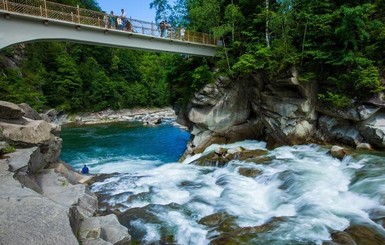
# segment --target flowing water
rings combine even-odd
[[[316,145],[308,145],[276,148],[268,153],[274,159],[268,164],[253,164],[249,162],[233,160],[224,167],[205,167],[188,164],[200,155],[188,159],[183,163],[176,162],[183,152],[190,134],[168,124],[155,127],[143,127],[133,124],[122,123],[118,124],[86,127],[64,128],[62,135],[64,142],[62,158],[78,169],[86,162],[93,173],[111,173],[118,172],[91,186],[91,190],[99,195],[103,209],[115,211],[118,215],[120,222],[127,227],[134,240],[141,244],[208,244],[212,242],[228,241],[227,244],[318,244],[330,240],[332,231],[342,231],[351,226],[358,225],[368,227],[380,238],[377,244],[384,244],[385,231],[382,225],[385,215],[385,155],[372,153],[362,153],[347,157],[341,161],[330,156],[327,148]],[[205,154],[219,147],[232,149],[241,146],[247,149],[266,149],[266,143],[255,141],[244,141],[227,145],[213,145],[206,149]],[[256,177],[245,177],[238,172],[241,167],[260,171]],[[217,220],[209,217],[222,217]]]

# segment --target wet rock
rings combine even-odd
[[[8,119],[6,120],[18,119],[22,117],[25,113],[19,106],[13,103],[0,100],[0,119]]]
[[[215,213],[211,215],[204,217],[198,221],[198,223],[209,227],[213,228],[219,232],[231,232],[237,229],[239,229],[239,226],[235,223],[236,218],[224,212],[219,212],[221,213]]]
[[[354,226],[350,226],[348,229],[344,230],[353,238],[356,243],[356,244],[363,245],[385,245],[385,236],[384,234],[377,231],[376,231],[374,227],[372,228],[367,226],[357,225],[352,225]]]
[[[346,232],[336,231],[331,234],[332,241],[338,244],[347,245],[357,245],[353,238],[347,233]]]
[[[227,156],[231,159],[234,159],[242,161],[250,159],[258,158],[258,157],[267,155],[268,153],[268,151],[267,150],[257,149],[255,150],[245,150],[232,154],[231,154]]]
[[[220,245],[221,244],[254,244],[258,241],[257,234],[264,233],[268,232],[277,227],[280,223],[284,221],[284,218],[280,217],[274,217],[273,219],[263,225],[251,227],[239,227],[231,231],[223,232],[218,236],[212,240],[211,240],[210,244]]]
[[[331,149],[331,154],[332,156],[341,160],[347,155],[352,153],[351,152],[344,148],[336,145],[334,145]]]
[[[244,160],[247,162],[253,163],[256,164],[269,164],[277,157],[273,156],[261,156],[257,157],[254,157],[246,159]]]
[[[230,159],[226,158],[226,156],[219,154],[218,155],[215,151],[210,153],[209,153],[202,156],[196,160],[190,163],[192,164],[202,166],[215,166],[222,167],[230,161]]]
[[[356,148],[358,150],[373,150],[373,149],[369,143],[361,143],[357,145]]]
[[[250,177],[254,178],[260,174],[261,172],[260,170],[251,168],[246,168],[242,167],[238,169],[239,174],[244,176],[246,177]]]

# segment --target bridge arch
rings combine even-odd
[[[210,57],[215,55],[217,47],[213,38],[207,35],[197,41],[193,40],[181,40],[172,37],[168,38],[159,37],[152,32],[153,36],[146,33],[130,32],[102,27],[100,21],[100,17],[103,13],[86,10],[70,6],[62,5],[61,9],[73,8],[70,13],[60,12],[62,16],[71,16],[70,21],[57,18],[47,18],[49,11],[55,11],[47,8],[47,2],[43,0],[31,0],[34,4],[34,6],[17,3],[21,1],[13,0],[3,0],[0,4],[0,14],[4,18],[0,18],[0,49],[2,49],[15,44],[42,41],[51,41],[56,40],[114,47],[136,49],[163,52],[177,53],[198,56],[205,56]],[[80,12],[92,13],[92,17],[79,16]],[[78,13],[78,16],[74,16],[73,12]],[[35,6],[40,3],[40,7]],[[56,16],[58,11],[55,10]],[[61,4],[50,3],[56,5]]]

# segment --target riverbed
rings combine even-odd
[[[340,160],[332,157],[329,153],[329,148],[313,144],[292,147],[284,146],[268,151],[271,161],[259,165],[245,161],[233,160],[223,167],[189,165],[194,159],[186,159],[184,163],[177,162],[183,153],[189,138],[189,133],[166,122],[156,126],[143,126],[137,123],[123,123],[76,127],[64,127],[62,132],[63,144],[62,159],[78,169],[84,164],[88,165],[93,174],[114,173],[93,184],[90,189],[99,195],[101,212],[116,212],[121,223],[127,227],[134,240],[142,244],[161,244],[165,243],[186,244],[218,244],[222,241],[226,241],[230,244],[321,244],[326,241],[330,241],[333,233],[345,230],[353,226],[366,227],[380,239],[378,244],[384,244],[385,231],[383,224],[385,213],[385,154],[378,152],[357,152]],[[257,141],[245,141],[227,145],[214,145],[206,149],[206,154],[219,148],[235,149],[240,147],[251,150],[259,149],[266,150],[266,143]],[[246,169],[259,173],[250,177],[241,173],[240,169]]]

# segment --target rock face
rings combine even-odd
[[[24,112],[20,107],[15,104],[8,102],[4,101],[0,101],[0,118],[9,120],[14,119],[18,119],[22,117],[25,113]]]
[[[329,108],[317,102],[317,88],[316,81],[300,82],[299,75],[296,69],[292,68],[280,77],[273,80],[268,80],[261,74],[254,74],[234,81],[221,77],[214,84],[209,84],[196,93],[189,106],[185,117],[182,121],[186,121],[189,126],[192,137],[184,156],[201,153],[206,147],[214,143],[224,144],[247,139],[255,139],[267,141],[269,146],[300,144],[309,142],[334,143],[341,143],[347,145],[366,149],[377,148],[385,148],[385,104],[384,95],[380,94],[354,107],[344,110]]]
[[[204,148],[213,143],[228,143],[248,139],[263,139],[273,144],[306,143],[314,133],[316,123],[315,100],[314,102],[315,88],[312,83],[302,84],[298,81],[298,72],[293,68],[280,78],[274,81],[267,83],[262,75],[254,75],[240,80],[234,83],[225,78],[220,78],[213,84],[209,84],[196,94],[190,105],[187,115],[188,119],[191,123],[191,131],[193,138],[188,147],[187,154],[201,153]]]
[[[49,164],[57,162],[61,151],[62,142],[59,136],[60,136],[61,127],[43,120],[35,120],[30,118],[39,118],[38,113],[26,104],[22,104],[20,107],[14,103],[0,101],[0,140],[8,143],[13,146],[21,148],[26,148],[37,147],[42,155],[42,160],[37,168],[43,168]],[[21,108],[27,109],[27,115]],[[25,115],[30,117],[28,118],[23,116]]]
[[[18,106],[12,103],[0,101],[0,228],[0,244],[54,244],[58,245],[93,244],[129,244],[131,239],[125,227],[120,225],[115,214],[107,217],[94,217],[98,204],[96,196],[88,190],[87,186],[83,184],[89,181],[89,177],[82,176],[60,162],[59,158],[62,142],[59,136],[61,128],[56,125],[40,119],[39,114],[27,105]],[[81,231],[87,230],[89,220],[97,219],[101,233],[99,237],[78,237]]]

